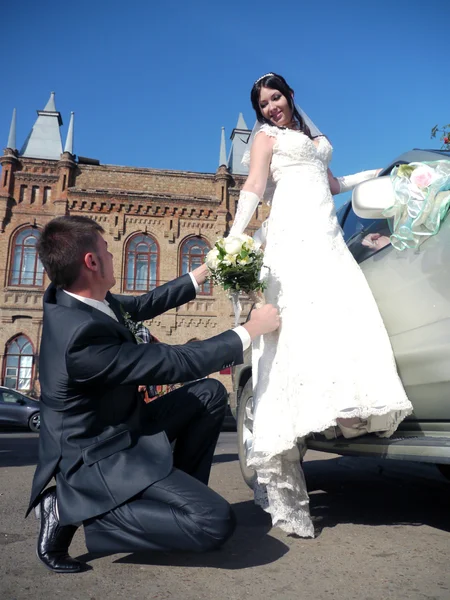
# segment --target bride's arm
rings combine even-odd
[[[264,193],[269,172],[275,138],[269,136],[263,133],[259,133],[255,138],[251,148],[249,174],[242,190],[254,193],[260,197],[262,197]]]
[[[334,195],[352,190],[357,185],[362,182],[376,177],[380,173],[382,169],[377,169],[364,171],[351,175],[340,177],[334,177],[330,169],[328,169],[328,177],[331,193]]]
[[[264,134],[260,134],[255,137],[251,150],[249,174],[240,194],[239,199],[238,206],[233,224],[230,231],[230,235],[238,235],[244,232],[260,200],[264,193],[268,176],[274,143],[275,139]]]

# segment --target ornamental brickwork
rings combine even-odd
[[[224,164],[214,173],[200,173],[84,163],[68,151],[61,153],[59,160],[24,156],[13,148],[6,148],[0,160],[0,281],[0,383],[38,395],[39,350],[42,328],[42,297],[49,280],[44,274],[42,284],[29,274],[33,268],[33,239],[48,221],[59,215],[82,215],[91,217],[101,224],[114,259],[117,282],[113,292],[127,293],[126,282],[130,272],[127,268],[127,243],[137,234],[149,235],[156,242],[157,254],[156,278],[158,284],[168,281],[183,273],[182,248],[187,239],[194,238],[211,247],[217,238],[227,234],[234,217],[240,188],[246,176],[232,174]],[[193,301],[158,317],[147,324],[154,335],[161,341],[171,344],[182,344],[194,338],[202,340],[224,331],[232,325],[231,303],[221,291],[213,288],[210,294],[200,295]],[[31,373],[28,362],[7,353],[12,343],[19,338],[31,341],[33,357]],[[249,233],[257,229],[266,215],[266,207],[259,207],[249,227]],[[220,379],[230,388],[230,375],[214,374]],[[23,242],[19,242],[25,234],[19,235],[24,229],[31,234]],[[244,303],[244,318],[249,304]]]

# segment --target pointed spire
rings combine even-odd
[[[11,123],[10,128],[7,145],[7,148],[14,150],[16,149],[16,110],[14,107],[13,111]]]
[[[71,115],[69,125],[68,132],[64,149],[64,152],[69,152],[67,153],[73,154],[74,138],[74,112],[71,112]]]
[[[223,126],[221,129],[221,139],[220,148],[219,163],[219,167],[223,165],[227,166],[228,163],[226,155],[226,150],[225,133],[225,129]]]
[[[56,111],[55,100],[55,92],[51,92],[50,97],[44,109],[44,112],[58,112]]]
[[[62,144],[60,130],[62,123],[62,119],[60,114],[56,109],[54,95],[53,91],[43,111],[37,110],[38,117],[19,154],[25,157],[59,160],[62,152]]]
[[[228,162],[228,166],[230,173],[237,174],[242,174],[244,175],[248,174],[248,166],[242,164],[242,159],[245,153],[248,148],[248,144],[251,132],[248,128],[246,124],[242,113],[239,113],[237,124],[233,130],[231,136],[232,143]]]
[[[245,122],[242,112],[239,113],[238,121],[236,127],[236,129],[244,130],[248,130],[248,128]]]

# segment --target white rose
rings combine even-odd
[[[213,249],[209,251],[206,257],[205,261],[207,265],[211,270],[215,270],[218,266],[219,262],[219,252],[217,248],[213,248]]]
[[[228,236],[224,241],[224,248],[227,254],[231,255],[235,255],[240,253],[242,246],[242,240],[239,238],[235,236]]]
[[[255,242],[253,238],[249,236],[246,236],[245,243],[246,246],[248,250],[250,250],[254,249],[255,245]]]
[[[239,265],[245,265],[249,264],[254,260],[250,257],[245,257],[247,258],[241,258],[237,261]]]
[[[234,254],[227,254],[223,259],[223,263],[226,265],[231,266],[236,264],[236,255]]]

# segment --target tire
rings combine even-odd
[[[251,446],[251,435],[253,431],[253,398],[252,379],[250,378],[245,385],[240,396],[237,413],[237,428],[238,450],[239,462],[242,475],[245,482],[252,489],[256,479],[256,474],[254,470],[247,466],[247,455]]]
[[[29,426],[30,431],[38,433],[40,430],[40,414],[41,413],[37,412],[30,416],[28,423],[28,428]]]

